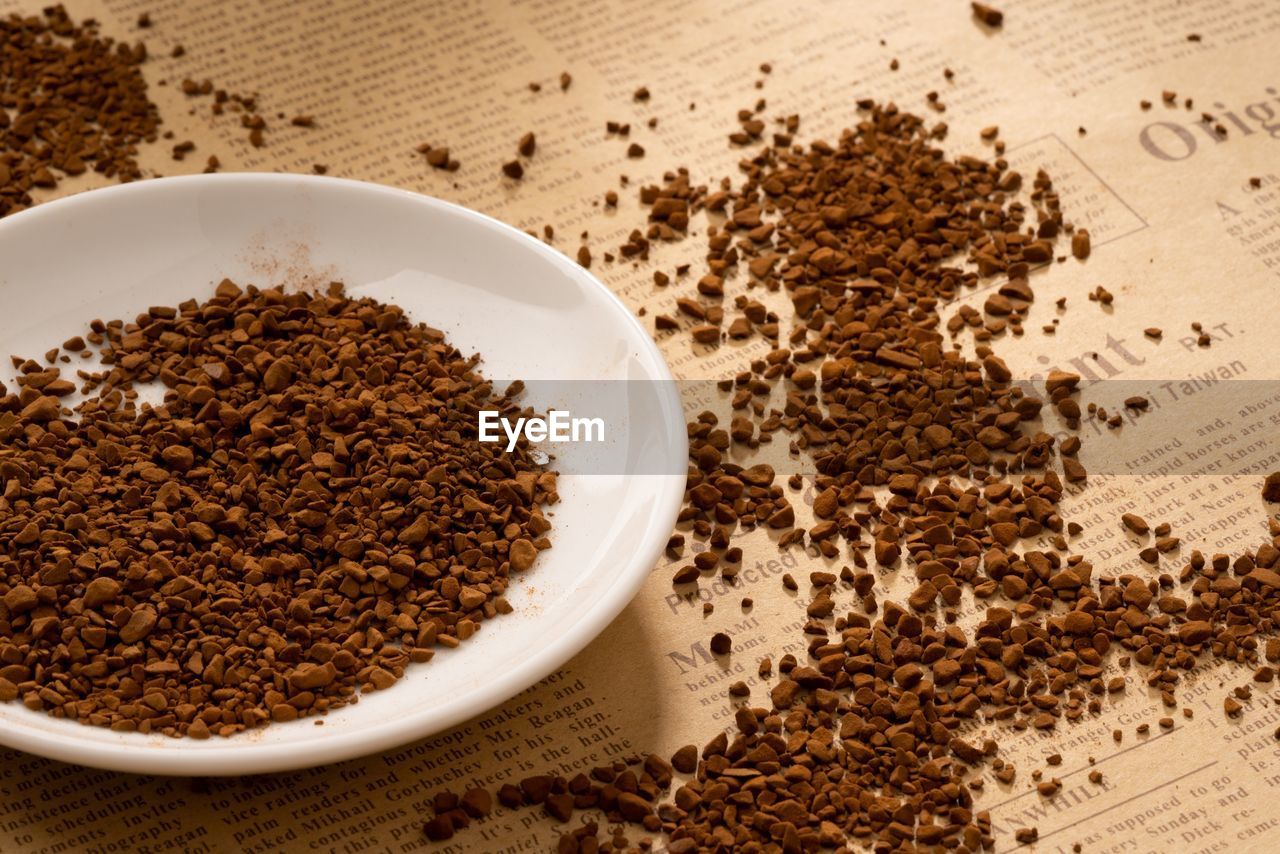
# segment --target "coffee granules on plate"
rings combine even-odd
[[[100,35],[95,22],[75,23],[61,5],[46,8],[40,17],[13,14],[0,19],[0,154],[0,217],[33,205],[32,189],[54,189],[63,176],[77,176],[91,170],[123,182],[143,177],[135,157],[138,144],[157,140],[161,121],[139,67],[147,59],[144,45],[131,46]]]
[[[503,596],[512,573],[526,571],[549,544],[542,506],[556,500],[555,475],[534,462],[525,443],[509,454],[477,438],[476,411],[488,407],[513,416],[522,409],[477,373],[479,358],[460,355],[437,330],[410,322],[399,307],[347,296],[337,283],[324,294],[243,288],[224,280],[210,300],[150,309],[131,322],[93,322],[82,339],[65,346],[99,348],[105,370],[64,378],[58,368],[19,359],[17,387],[0,395],[0,698],[19,698],[32,709],[112,729],[207,737],[325,712],[395,683],[410,663],[428,661],[437,646],[455,647],[509,606]],[[140,386],[161,384],[163,404],[137,404]],[[78,386],[89,396],[70,410],[63,402]]]

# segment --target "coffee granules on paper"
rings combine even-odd
[[[61,5],[46,8],[41,16],[10,15],[0,19],[0,217],[33,205],[32,189],[53,189],[64,176],[77,176],[91,170],[123,182],[143,177],[135,157],[139,143],[156,141],[161,121],[139,68],[147,56],[144,45],[131,46],[100,35],[95,22],[76,24]]]
[[[683,591],[720,569],[734,530],[766,525],[780,531],[779,547],[803,544],[814,558],[850,556],[855,567],[811,574],[806,663],[784,655],[766,705],[738,705],[733,740],[721,732],[676,772],[693,774],[670,799],[639,757],[573,779],[540,777],[535,791],[574,791],[576,807],[666,834],[669,851],[771,847],[793,852],[860,842],[888,850],[913,844],[975,850],[994,846],[992,821],[973,800],[983,781],[969,768],[989,764],[998,780],[1012,785],[1017,769],[999,757],[996,740],[959,734],[982,722],[1042,730],[1103,711],[1105,697],[1126,687],[1114,668],[1134,668],[1174,708],[1176,683],[1206,653],[1252,666],[1265,677],[1280,656],[1272,615],[1280,605],[1280,522],[1271,521],[1270,542],[1234,559],[1191,552],[1175,575],[1106,574],[1069,546],[1082,527],[1064,521],[1058,507],[1069,485],[1087,481],[1074,434],[1060,443],[1038,426],[1041,418],[1079,426],[1078,375],[1054,370],[1044,383],[1044,401],[1022,390],[990,344],[1006,330],[1014,332],[1034,299],[1029,270],[1053,259],[1057,234],[1082,234],[1065,221],[1048,176],[1040,172],[1020,202],[1021,177],[999,162],[947,157],[934,145],[946,128],[865,100],[859,124],[833,144],[763,146],[741,164],[746,176],[739,189],[695,186],[682,168],[639,194],[651,224],[628,240],[646,258],[649,240],[678,239],[699,210],[718,217],[707,231],[708,273],[676,304],[695,340],[714,343],[727,280],[789,294],[796,316],[784,346],[778,324],[747,316],[776,347],[725,384],[735,415],[727,429],[708,411],[690,423],[690,475],[681,525],[711,547],[672,579]],[[771,466],[729,463],[729,450],[754,449],[760,437],[781,432],[816,464],[814,527],[803,530]],[[876,602],[871,564],[913,572],[917,586],[905,602]],[[628,843],[589,824],[561,837],[560,851],[619,850]],[[1003,279],[980,313],[964,306],[944,324],[939,311],[982,277]],[[964,595],[990,603],[975,626],[960,628],[958,607]],[[1156,563],[1179,545],[1163,524],[1145,561]],[[975,339],[974,357],[963,356],[954,340],[968,329]],[[533,805],[524,780],[503,803]],[[624,809],[614,779],[641,795]],[[1071,254],[1089,256],[1088,236],[1077,236]],[[1036,828],[1022,828],[1015,839],[1034,841]],[[763,659],[760,678],[772,675],[772,661]]]
[[[976,2],[972,2],[971,7],[974,17],[983,23],[993,28],[998,28],[1002,26],[1003,22],[1003,12],[991,6]]]
[[[476,437],[476,412],[483,407],[513,415],[522,409],[477,373],[478,357],[464,357],[436,330],[410,322],[398,307],[347,296],[336,283],[324,294],[242,288],[224,280],[210,300],[150,309],[131,322],[94,323],[63,349],[99,348],[105,370],[64,377],[59,367],[17,359],[18,387],[0,394],[0,699],[20,698],[29,708],[117,730],[208,737],[324,712],[356,700],[360,691],[390,687],[412,662],[428,661],[437,646],[455,647],[509,606],[503,596],[511,573],[526,571],[549,544],[543,505],[556,501],[555,476],[532,461],[525,443],[508,454]],[[138,389],[149,382],[164,386],[163,405],[137,404]],[[70,410],[63,401],[79,387],[89,396]]]

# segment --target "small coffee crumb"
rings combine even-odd
[[[1262,496],[1265,501],[1270,502],[1280,502],[1280,470],[1267,475],[1265,479],[1262,491]]]
[[[1003,22],[1003,12],[991,6],[977,2],[972,2],[971,6],[974,17],[989,27],[998,28],[1002,26]]]

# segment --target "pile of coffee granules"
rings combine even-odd
[[[1128,669],[1176,708],[1175,684],[1204,654],[1250,666],[1259,685],[1272,681],[1280,655],[1274,616],[1280,605],[1280,523],[1272,520],[1269,543],[1235,558],[1189,551],[1176,571],[1106,573],[1070,548],[1081,527],[1064,520],[1059,506],[1072,485],[1086,483],[1078,435],[1059,443],[1047,431],[1052,420],[1074,430],[1081,420],[1077,375],[1054,370],[1044,383],[1044,400],[1025,391],[991,346],[1005,332],[1017,333],[1033,299],[1030,270],[1053,260],[1057,236],[1078,233],[1064,218],[1047,174],[1039,173],[1020,202],[1023,181],[1002,162],[947,157],[937,145],[946,127],[864,100],[857,125],[832,142],[793,146],[796,117],[742,161],[741,185],[695,186],[683,168],[639,192],[651,222],[631,235],[632,257],[647,257],[650,243],[686,234],[691,214],[708,213],[706,273],[676,302],[695,342],[718,344],[727,290],[738,284],[729,338],[761,334],[776,347],[724,383],[732,423],[708,411],[691,422],[688,490],[679,526],[709,546],[673,576],[677,591],[688,592],[715,572],[733,584],[741,558],[732,535],[761,525],[778,530],[780,548],[803,546],[813,561],[804,660],[783,655],[767,699],[730,688],[736,726],[699,749],[689,744],[669,759],[636,756],[573,778],[534,776],[504,787],[506,806],[539,805],[558,822],[580,808],[666,836],[668,850],[808,850],[863,845],[886,851],[921,845],[974,851],[995,845],[990,815],[975,806],[985,765],[1006,785],[1018,777],[983,728],[1041,729],[1102,712],[1107,695],[1125,690]],[[816,469],[813,527],[803,528],[772,466],[734,463],[777,432]],[[560,837],[561,852],[623,850],[633,844],[591,822]],[[428,835],[440,840],[475,816],[442,792]],[[916,586],[905,602],[876,602],[877,570],[910,573]],[[778,318],[746,293],[754,287],[787,294],[795,310],[785,343]],[[987,277],[1000,277],[980,312],[966,305],[944,322],[943,308]],[[1157,564],[1178,545],[1160,525],[1160,542],[1143,559]],[[965,598],[988,604],[974,625],[961,626],[960,607]],[[719,655],[734,656],[732,639],[718,633],[712,643]],[[1051,779],[1036,786],[1041,798],[1055,798],[1060,788]],[[972,356],[958,342],[965,329],[973,332]],[[772,677],[775,663],[764,658],[759,676]],[[678,534],[668,552],[680,555],[685,536]],[[1035,828],[1022,828],[1016,841],[1034,840]],[[1239,700],[1227,698],[1225,712],[1240,714]]]
[[[31,206],[33,188],[53,189],[62,176],[77,176],[91,169],[107,177],[129,182],[142,176],[135,158],[138,143],[156,141],[160,119],[139,68],[147,54],[142,43],[134,47],[100,36],[95,22],[74,23],[62,6],[52,6],[38,16],[11,15],[0,19],[0,217]]]
[[[87,332],[36,360],[15,359],[18,388],[0,393],[0,700],[20,699],[32,709],[117,730],[208,737],[324,712],[394,683],[410,663],[430,660],[436,647],[454,647],[510,606],[503,597],[511,573],[526,570],[549,544],[542,505],[556,501],[555,475],[534,462],[526,444],[509,453],[476,437],[478,410],[522,411],[477,372],[478,357],[464,357],[435,329],[411,323],[396,306],[350,297],[335,283],[325,294],[244,288],[224,280],[210,300],[150,309],[132,322],[93,322]],[[97,350],[105,369],[63,374]],[[147,383],[163,386],[163,404],[137,402]],[[89,396],[72,410],[63,401],[78,389]]]

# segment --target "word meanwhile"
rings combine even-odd
[[[601,418],[574,417],[566,410],[548,410],[547,417],[535,416],[516,418],[514,424],[495,410],[481,410],[478,414],[478,437],[480,442],[495,443],[506,437],[506,452],[515,450],[521,435],[530,442],[548,441],[553,443],[578,442],[603,442],[605,438],[605,421]]]

